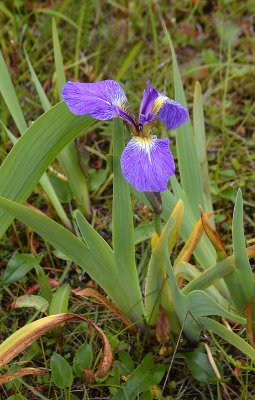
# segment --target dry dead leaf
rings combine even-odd
[[[67,313],[52,315],[33,322],[25,326],[17,331],[3,342],[0,346],[0,367],[6,364],[25,349],[33,343],[36,339],[49,330],[64,322],[85,321],[97,331],[103,343],[102,356],[98,367],[95,373],[93,373],[93,378],[96,377],[102,378],[107,375],[113,362],[113,356],[110,344],[107,338],[101,329],[92,321],[84,317],[77,314]]]
[[[160,310],[156,321],[156,336],[159,343],[165,343],[169,340],[170,326],[169,320],[162,306],[160,306]]]
[[[131,321],[127,318],[125,316],[117,306],[108,300],[97,291],[93,289],[89,288],[87,288],[77,292],[75,291],[72,293],[79,296],[89,297],[93,297],[95,298],[106,307],[109,309],[122,320],[125,325],[134,333],[136,334],[137,333],[137,329],[136,328]]]
[[[7,373],[1,376],[0,377],[0,385],[1,385],[10,381],[14,380],[16,377],[16,376],[20,377],[28,375],[32,375],[39,376],[46,374],[46,370],[35,368],[23,368],[11,373]]]

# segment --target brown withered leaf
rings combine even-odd
[[[255,256],[255,245],[253,245],[251,246],[246,249],[248,258],[250,259]]]
[[[167,316],[165,311],[162,306],[160,306],[160,310],[156,321],[156,336],[159,343],[166,343],[169,339],[170,329],[170,325],[169,320]]]
[[[78,291],[74,291],[73,294],[80,296],[89,297],[93,297],[95,298],[106,307],[111,310],[114,314],[118,316],[127,327],[129,327],[129,330],[135,334],[137,333],[137,329],[133,324],[121,311],[117,306],[108,300],[96,290],[91,288],[88,288]]]
[[[14,380],[16,377],[16,376],[20,377],[28,375],[32,375],[39,376],[44,375],[46,374],[46,370],[35,368],[23,368],[11,373],[7,373],[1,376],[0,377],[0,385],[1,385],[10,381]]]
[[[43,334],[49,330],[64,322],[85,321],[96,330],[103,344],[102,355],[99,365],[95,373],[93,371],[93,378],[96,377],[102,378],[107,375],[113,362],[113,356],[110,344],[107,338],[101,329],[92,321],[87,318],[77,314],[69,313],[58,314],[49,316],[33,322],[25,326],[17,331],[7,339],[0,346],[0,367],[6,364],[30,345]]]
[[[209,239],[213,245],[216,251],[216,261],[218,262],[226,258],[227,257],[227,253],[223,244],[220,237],[214,228],[206,214],[204,212],[201,206],[199,206],[200,208],[201,214],[201,218],[204,229]]]
[[[83,369],[83,371],[85,375],[85,384],[86,386],[90,384],[93,384],[94,382],[94,375],[92,370],[88,369]]]
[[[255,302],[255,300],[254,300],[250,302],[249,302],[244,309],[244,314],[247,319],[246,326],[248,338],[250,343],[253,348],[255,348],[254,330],[253,325],[252,318],[252,314],[253,306]]]

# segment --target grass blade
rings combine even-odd
[[[129,67],[134,58],[136,57],[142,47],[143,41],[139,41],[139,42],[135,44],[123,62],[121,67],[116,75],[114,79],[119,82],[126,71]]]
[[[87,183],[86,179],[80,167],[77,153],[75,143],[71,141],[61,152],[58,156],[59,161],[68,179],[69,184],[72,192],[75,197],[80,204],[84,209],[86,213],[90,213],[90,204]],[[62,89],[66,82],[66,80],[62,56],[61,51],[55,19],[53,17],[52,23],[53,43],[55,64],[56,66],[57,79],[59,96],[62,100],[62,94],[61,96]]]
[[[51,105],[45,93],[37,76],[35,72],[27,54],[26,50],[24,49],[25,54],[26,58],[29,68],[32,78],[34,82],[35,87],[41,102],[42,106],[45,112],[51,108]]]
[[[197,82],[195,88],[193,107],[193,115],[194,133],[194,137],[197,153],[202,179],[203,192],[205,201],[206,212],[212,211],[213,209],[211,195],[210,191],[208,167],[206,145],[206,141],[204,120],[203,109],[203,103],[201,89],[199,82]],[[213,216],[211,221],[214,221]]]
[[[199,203],[203,208],[204,200],[202,186],[202,179],[194,141],[193,132],[190,120],[188,120],[185,124],[179,127],[176,134],[176,141],[178,160],[182,185],[191,205],[196,221],[199,217],[199,211],[198,207]],[[180,74],[173,44],[169,33],[165,26],[165,31],[171,50],[174,75],[175,100],[187,108],[187,105],[184,92]]]
[[[59,96],[62,98],[61,94],[64,84],[65,86],[66,80],[64,68],[61,50],[55,19],[53,17],[52,19],[52,35],[53,41],[54,57],[56,69],[57,78],[58,90]]]
[[[253,300],[253,293],[255,285],[252,270],[249,261],[246,248],[243,227],[243,207],[242,194],[239,188],[237,196],[234,210],[232,231],[233,239],[233,246],[234,260],[236,267],[236,271],[230,275],[225,278],[227,284],[231,295],[233,300],[241,313],[244,311],[245,306]]]
[[[0,53],[0,90],[13,118],[21,134],[24,133],[27,128],[26,122],[23,115],[19,102],[12,83],[8,70],[1,52]]]

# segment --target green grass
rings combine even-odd
[[[52,16],[56,21],[65,70],[67,79],[88,82],[105,79],[119,79],[131,103],[137,110],[147,79],[160,91],[174,98],[173,75],[169,46],[154,1],[94,1],[66,0],[59,2],[48,1],[40,4],[36,1],[26,2],[16,0],[1,2],[0,7],[0,45],[28,126],[43,112],[28,69],[23,46],[52,106],[58,102],[58,85],[55,70],[52,37]],[[174,44],[181,72],[189,109],[191,110],[196,80],[200,82],[203,94],[209,171],[216,226],[227,248],[228,253],[232,255],[232,242],[231,231],[234,200],[238,187],[242,188],[244,203],[244,222],[246,242],[254,245],[254,218],[255,214],[254,185],[254,126],[255,122],[253,89],[254,61],[254,43],[252,18],[255,8],[253,0],[242,2],[236,0],[213,2],[202,0],[188,1],[157,2]],[[112,398],[114,387],[125,384],[119,376],[130,374],[120,352],[128,353],[136,368],[148,352],[152,352],[155,360],[167,370],[175,352],[178,338],[171,335],[164,356],[160,352],[161,346],[153,335],[148,343],[124,330],[118,321],[108,310],[89,298],[81,300],[71,294],[68,311],[84,314],[100,326],[111,341],[116,361],[109,377],[85,388],[83,377],[78,376],[73,367],[73,358],[80,345],[86,340],[91,346],[95,364],[101,345],[96,334],[87,334],[83,323],[76,326],[68,324],[45,335],[18,360],[27,361],[27,365],[49,369],[51,354],[55,351],[64,356],[74,370],[74,381],[71,392],[71,399]],[[112,182],[110,169],[104,158],[112,149],[111,130],[107,121],[90,127],[88,134],[76,140],[76,146],[85,176],[89,178],[92,212],[90,223],[111,244]],[[0,242],[1,275],[15,250],[25,254],[35,250],[41,265],[48,276],[70,284],[71,288],[84,287],[90,282],[90,277],[74,264],[60,258],[39,238],[20,223],[15,221]],[[192,398],[201,399],[226,398],[222,386],[214,383],[203,384],[191,374],[185,359],[187,351],[186,340],[181,339],[162,397],[170,399]],[[206,339],[218,364],[223,371],[224,381],[231,398],[250,399],[254,396],[254,367],[243,364],[238,370],[236,362],[244,356],[219,339],[222,352],[208,335]],[[37,283],[38,279],[31,270],[26,276],[8,287],[0,290],[1,301],[0,318],[1,341],[38,314],[33,308],[12,310],[11,303],[14,297],[24,294],[27,289]],[[54,384],[49,371],[44,377],[25,377],[26,386],[17,381],[5,385],[0,388],[1,399],[6,399],[15,394],[21,394],[26,398],[31,398],[31,387],[47,399],[64,399],[65,395]],[[70,220],[79,204],[71,195],[66,183],[55,175],[64,173],[58,162],[53,162],[54,174],[52,182]],[[58,216],[39,185],[27,201],[57,221]],[[135,226],[153,221],[151,213],[132,197]],[[137,245],[137,262],[141,279],[145,275],[150,243]],[[0,119],[18,138],[18,130],[2,99],[0,106]],[[0,136],[0,159],[4,160],[12,146],[5,132],[1,127]],[[156,126],[156,134],[162,137],[169,135],[161,123]],[[176,157],[175,135],[170,132],[172,154]],[[234,331],[244,338],[244,333],[237,326]],[[232,356],[234,361],[226,357],[225,353]],[[17,359],[9,367],[17,366]],[[159,386],[163,388],[164,378]]]

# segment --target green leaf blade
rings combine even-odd
[[[75,197],[83,208],[84,208],[86,213],[90,214],[90,203],[87,184],[87,181],[80,167],[79,162],[77,151],[74,142],[71,142],[59,153],[58,158],[68,180],[71,190]],[[58,87],[59,98],[62,100],[62,89],[66,82],[65,72],[63,62],[61,50],[55,19],[53,17],[52,22],[53,45]]]
[[[11,258],[8,263],[6,268],[1,282],[1,286],[7,286],[15,282],[16,282],[26,275],[33,267],[34,269],[37,262],[35,258],[32,254],[25,254],[15,253]]]
[[[7,68],[3,57],[0,51],[0,91],[6,103],[19,130],[21,135],[27,129],[27,125],[22,112],[18,99],[16,94]]]
[[[51,358],[50,362],[53,378],[56,385],[59,389],[63,389],[72,387],[71,386],[73,381],[73,377],[72,370],[70,366],[66,360],[61,356],[55,352],[54,352]]]
[[[75,137],[91,124],[93,120],[88,115],[76,117],[68,109],[65,104],[62,102],[52,108],[35,121],[33,125],[27,129],[25,133],[15,145],[4,161],[0,168],[0,195],[4,197],[21,203],[25,202],[28,197],[46,169],[51,163],[62,149]],[[12,218],[1,210],[0,215],[1,226],[0,227],[0,236],[3,234],[11,222]]]
[[[204,199],[203,195],[201,174],[193,136],[193,132],[190,120],[189,119],[186,123],[178,128],[176,134],[176,142],[178,159],[178,163],[180,171],[182,185],[186,194],[190,200],[195,218],[199,219],[199,208],[198,210],[199,203],[204,209]],[[184,92],[181,78],[174,48],[168,31],[166,29],[166,32],[171,51],[174,74],[175,100],[187,108],[187,104]]]
[[[68,311],[68,303],[70,292],[71,289],[69,284],[67,284],[57,289],[53,296],[50,304],[49,315],[51,315],[63,313],[67,313]]]
[[[245,354],[247,356],[254,361],[255,361],[255,349],[252,347],[235,333],[219,323],[213,320],[206,317],[199,317],[199,322],[204,329],[207,330],[211,331],[222,338]]]
[[[253,300],[254,279],[251,267],[249,261],[246,249],[244,233],[243,226],[243,207],[242,194],[240,188],[238,192],[235,205],[233,219],[233,251],[237,274],[241,285],[246,296],[246,304]]]
[[[120,158],[124,148],[124,142],[123,125],[120,119],[113,120],[113,171],[114,175],[113,182],[113,214],[112,218],[113,234],[113,244],[114,256],[119,278],[120,285],[126,296],[126,306],[123,301],[122,311],[129,310],[127,315],[130,315],[133,320],[141,319],[144,314],[144,312],[135,261],[134,233],[133,218],[130,195],[129,185],[123,176],[120,163]]]

